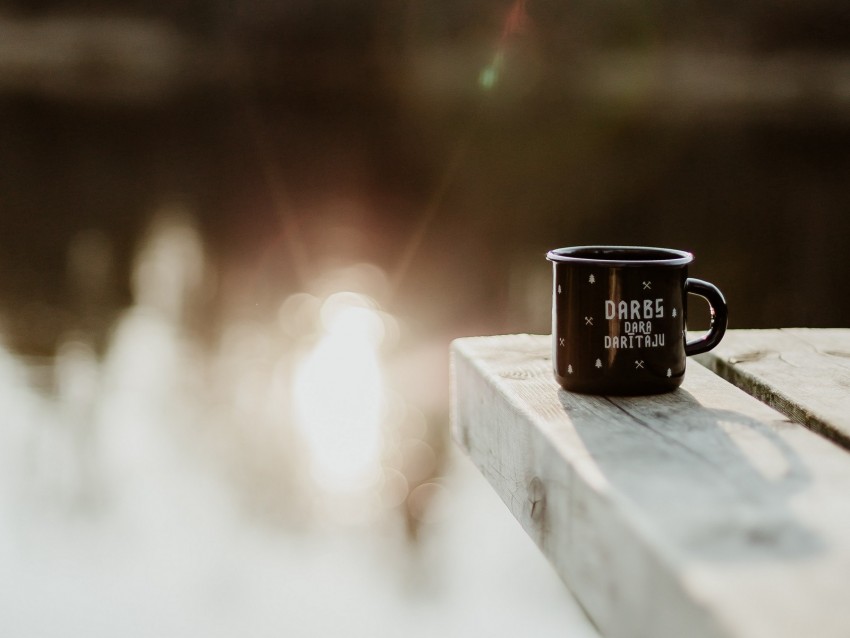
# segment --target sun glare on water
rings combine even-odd
[[[293,382],[295,418],[310,453],[312,475],[317,484],[328,491],[341,492],[360,490],[372,486],[380,479],[381,429],[385,398],[385,388],[380,368],[378,351],[384,336],[384,320],[369,298],[353,293],[335,293],[325,301],[321,309],[322,336],[314,348],[297,367]]]

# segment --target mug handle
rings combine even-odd
[[[718,288],[712,284],[702,280],[693,278],[687,278],[685,284],[685,294],[693,294],[703,297],[709,304],[711,319],[709,331],[702,337],[692,341],[686,342],[685,347],[686,356],[696,355],[710,350],[718,344],[724,335],[727,327],[728,317],[728,308],[724,297]]]

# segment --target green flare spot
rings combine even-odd
[[[486,90],[492,89],[496,82],[498,77],[496,69],[492,66],[487,66],[481,73],[479,77],[479,85]]]

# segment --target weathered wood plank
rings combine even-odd
[[[561,390],[552,379],[549,336],[520,335],[461,339],[452,346],[452,416],[455,436],[559,573],[606,637],[684,638],[744,636],[751,638],[846,637],[850,631],[850,607],[845,600],[850,578],[850,455],[696,364],[689,367],[682,389],[654,397],[614,398],[574,395]]]
[[[731,330],[716,349],[697,357],[699,361],[724,378],[798,422],[850,449],[850,335],[850,329],[783,329],[779,330]]]

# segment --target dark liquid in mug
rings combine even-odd
[[[609,249],[601,248],[582,248],[563,253],[565,256],[581,259],[613,261],[637,261],[641,262],[677,259],[682,256],[674,252],[658,249],[634,248],[636,249],[620,248],[613,248]]]

